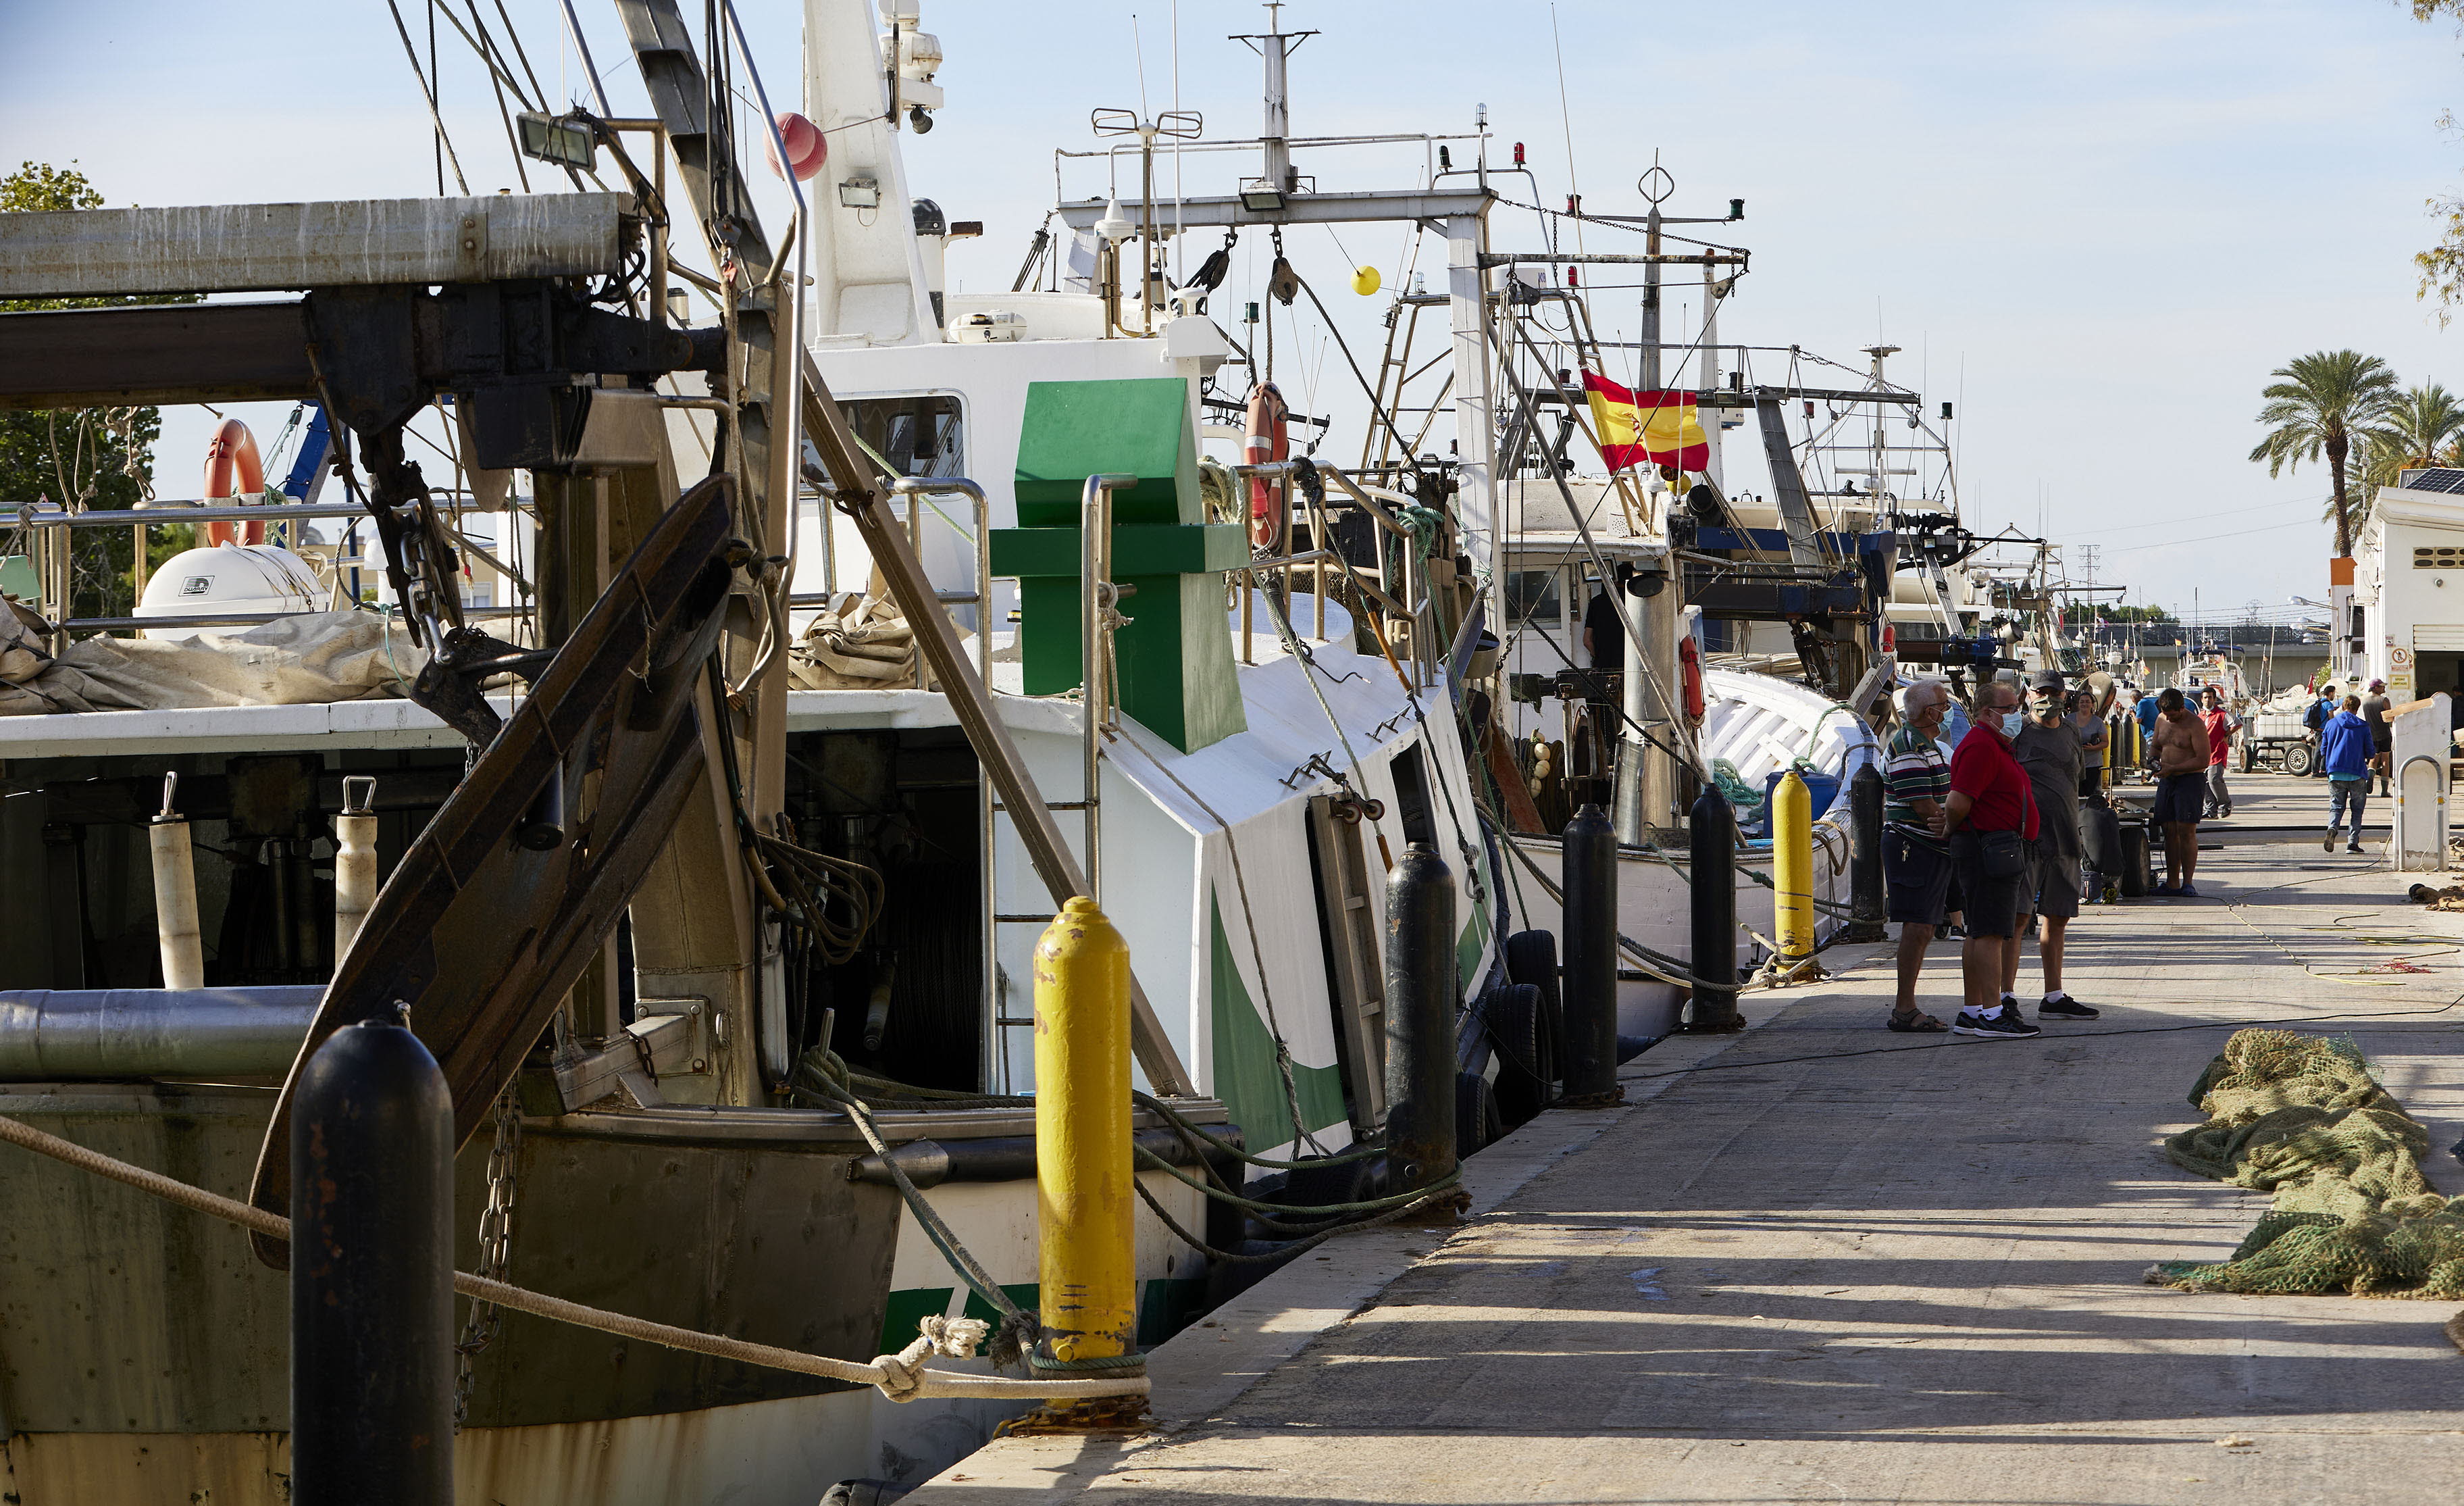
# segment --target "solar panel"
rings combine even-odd
[[[2402,473],[2399,479],[2400,486],[2406,490],[2450,494],[2464,492],[2464,469],[2447,468],[2433,468]]]

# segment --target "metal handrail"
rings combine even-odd
[[[296,611],[253,613],[215,613],[153,616],[70,618],[57,625],[58,631],[104,631],[221,627],[256,627],[299,616],[330,614],[327,609],[311,609]],[[483,608],[464,607],[464,617],[473,620],[497,620],[528,616],[531,609],[517,607]]]
[[[55,506],[41,507],[33,503],[19,504],[17,522],[22,527],[62,527],[171,525],[198,521],[277,521],[306,518],[368,518],[368,510],[357,504],[316,503],[247,505],[194,505],[179,502],[159,502],[147,509],[69,512]]]
[[[1082,491],[1081,576],[1082,698],[1085,710],[1084,774],[1087,835],[1086,872],[1090,897],[1101,903],[1099,768],[1104,725],[1110,715],[1104,670],[1108,618],[1119,600],[1119,590],[1111,580],[1111,493],[1135,486],[1141,478],[1129,474],[1101,474],[1089,476]]]

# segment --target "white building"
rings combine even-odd
[[[2464,680],[2464,470],[2441,468],[2402,472],[2397,486],[2379,488],[2371,514],[2357,543],[2348,594],[2341,582],[2331,597],[2336,609],[2332,628],[2338,667],[2364,678],[2385,677],[2391,699],[2401,702],[2443,691],[2453,692]]]

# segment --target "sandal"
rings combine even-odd
[[[1937,1019],[1911,1008],[1907,1011],[1893,1010],[1887,1020],[1887,1028],[1894,1032],[1914,1033],[1947,1033],[1949,1028]]]

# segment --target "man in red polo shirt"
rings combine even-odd
[[[2011,742],[2024,724],[2018,686],[2012,680],[1994,679],[1980,688],[1973,724],[1953,752],[1947,811],[1952,867],[1966,897],[1967,933],[1962,955],[1965,1006],[1951,1028],[1953,1032],[1991,1038],[2031,1038],[2043,1032],[2000,998],[2006,955],[2015,956],[2019,946],[2017,918],[2026,902],[2030,851],[2039,831],[2030,779],[2012,752]]]

